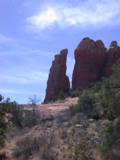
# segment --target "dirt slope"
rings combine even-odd
[[[71,106],[77,104],[78,100],[78,97],[74,97],[76,98],[67,98],[64,100],[60,100],[53,103],[43,104],[40,105],[35,107],[35,110],[40,113],[40,114],[43,120],[45,117],[45,119],[48,118],[55,117],[59,115],[65,110],[69,108]],[[27,110],[31,110],[34,108],[30,106],[27,106],[23,109]]]

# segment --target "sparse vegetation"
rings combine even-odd
[[[36,96],[38,95],[34,95],[31,97],[29,97],[29,101],[32,106],[35,107],[40,100],[41,99]]]
[[[0,148],[3,147],[5,138],[5,134],[7,130],[7,122],[5,120],[5,113],[0,111]]]
[[[116,119],[111,125],[104,129],[104,130],[101,134],[102,143],[100,147],[100,149],[104,152],[108,152],[112,147],[115,143],[120,141],[120,119]]]
[[[70,94],[69,92],[70,97],[79,97],[81,92],[80,90],[70,90]]]
[[[57,99],[62,100],[63,100],[68,97],[68,93],[66,93],[62,91],[61,90],[57,98]]]
[[[27,111],[24,111],[24,115],[22,120],[24,127],[29,127],[30,128],[40,123],[40,115],[36,113],[36,111],[35,110],[29,111],[25,110]]]
[[[15,125],[17,127],[23,128],[24,127],[32,127],[39,123],[40,116],[38,115],[34,109],[30,111],[24,110],[23,111],[23,107],[20,105],[19,105],[15,102],[8,102],[4,101],[4,102],[0,104],[0,112],[3,113],[8,113],[12,116],[10,116],[10,120],[14,126]]]
[[[72,107],[71,110],[74,114],[78,112],[81,112],[85,114],[88,118],[99,119],[107,119],[112,122],[110,126],[106,126],[102,132],[100,137],[102,142],[102,143],[100,146],[101,151],[105,153],[106,152],[110,151],[112,147],[115,143],[120,141],[120,75],[120,62],[113,67],[113,73],[111,77],[109,78],[102,78],[104,79],[100,82],[98,82],[93,86],[85,90],[84,90],[79,99],[78,105],[75,106],[77,107]],[[102,114],[100,113],[102,110]],[[117,123],[114,122],[117,121]]]
[[[11,115],[11,120],[13,124],[19,127],[22,127],[22,107],[20,106],[15,102],[6,102],[6,101],[0,104],[0,110],[6,113],[12,114]]]
[[[120,142],[120,89],[119,84],[120,80],[120,76],[116,76],[120,71],[120,65],[119,63],[114,67],[116,68],[113,74],[110,78],[105,78],[95,84],[87,88],[82,91],[76,91],[71,93],[71,97],[79,95],[79,100],[77,106],[72,106],[68,112],[66,111],[63,116],[67,115],[70,117],[65,121],[58,122],[55,118],[51,121],[48,120],[40,123],[40,118],[33,106],[33,110],[23,110],[18,104],[14,102],[10,102],[8,98],[6,102],[0,104],[1,108],[0,107],[1,113],[11,113],[11,120],[14,126],[25,128],[27,127],[28,131],[19,139],[18,138],[14,148],[13,155],[15,159],[29,159],[37,155],[40,159],[51,160],[63,159],[68,160],[94,160],[95,158],[93,152],[96,150],[100,151],[103,155],[103,157],[110,152],[112,152],[112,148],[118,143]],[[0,130],[0,134],[4,136],[5,135],[6,129],[4,118],[5,114],[0,117],[0,126],[2,122],[4,127]],[[64,98],[67,96],[61,92],[60,99]],[[31,104],[35,106],[34,102]],[[70,111],[71,115],[69,116],[69,112]]]
[[[7,122],[5,120],[5,112],[1,110],[1,107],[0,110],[0,148],[3,147],[4,143],[5,135],[7,128]],[[1,94],[0,96],[0,100],[1,102],[3,98]],[[1,104],[0,103],[0,105],[1,105]]]
[[[95,104],[95,98],[94,94],[92,94],[89,90],[85,90],[85,92],[84,90],[80,97],[77,105],[74,107],[71,106],[70,111],[72,112],[70,113],[74,115],[79,112],[83,112],[88,118],[98,119],[99,117],[99,115],[96,109]]]
[[[32,155],[38,152],[40,152],[40,157],[45,159],[48,160],[55,160],[54,157],[54,155],[52,151],[52,147],[55,143],[55,141],[54,132],[49,132],[49,134],[46,130],[42,135],[38,135],[36,136],[32,135],[28,135],[19,141],[19,139],[16,145],[17,146],[14,151],[13,154],[16,157],[21,157],[22,155],[23,159],[29,158]]]

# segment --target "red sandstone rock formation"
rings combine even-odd
[[[70,88],[70,84],[69,79],[66,75],[66,68],[67,70],[66,63],[68,50],[66,49],[65,49],[60,52],[61,53],[55,56],[55,60],[52,62],[52,66],[51,66],[48,80],[47,85],[46,94],[44,102],[47,103],[45,102],[53,101],[59,98],[59,96],[61,93],[61,92],[65,93],[69,93],[68,92]]]
[[[73,73],[72,82],[72,88],[74,89],[78,89],[86,87],[91,83],[92,83],[98,80],[101,76],[104,64],[105,55],[106,51],[106,49],[102,41],[100,40],[96,41],[96,42],[92,40],[89,38],[84,38],[80,43],[75,51],[75,65]]]
[[[112,73],[112,65],[116,63],[120,58],[120,48],[117,43],[118,42],[114,41],[112,42],[111,43],[109,49],[107,53],[107,57],[105,58],[107,58],[106,62],[106,66],[104,70],[104,76],[110,76]]]
[[[102,76],[110,76],[112,73],[112,65],[117,62],[118,59],[120,59],[120,48],[117,43],[116,41],[113,41],[110,46],[108,50],[105,47],[102,41],[101,40],[95,41],[89,38],[84,38],[80,43],[76,49],[75,52],[75,63],[72,80],[72,89],[80,89],[88,86],[92,83],[93,83],[102,78]],[[61,92],[64,93],[68,93],[70,86],[69,79],[66,75],[66,62],[68,50],[66,49],[65,49],[60,52],[60,54],[55,56],[55,60],[53,61],[48,80],[47,85],[46,94],[44,102],[47,102],[55,100],[59,98]]]

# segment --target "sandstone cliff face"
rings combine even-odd
[[[55,54],[55,59],[52,63],[52,66],[51,66],[48,80],[47,85],[46,94],[44,102],[47,103],[45,102],[53,101],[57,99],[58,99],[59,96],[61,92],[66,93],[68,92],[70,88],[70,84],[68,76],[66,76],[66,68],[67,70],[66,63],[68,51],[69,50],[65,49],[61,51],[60,54],[56,55]]]
[[[104,76],[110,76],[112,73],[112,65],[116,63],[120,58],[120,48],[117,43],[118,42],[114,41],[112,42],[111,43],[109,49],[107,52],[107,54],[106,58],[107,58],[106,62],[106,66],[104,70]]]
[[[91,39],[87,37],[82,40],[76,49],[74,54],[75,58],[75,64],[73,72],[72,81],[72,88],[73,90],[85,88],[86,87],[100,79],[104,76],[110,76],[112,73],[112,65],[117,62],[120,58],[120,48],[117,43],[116,41],[111,42],[110,46],[108,50],[105,48],[104,43],[100,40],[94,41]],[[51,67],[47,84],[46,94],[44,102],[48,102],[59,98],[60,93],[66,93],[68,92],[70,88],[70,84],[69,79],[66,75],[66,62],[68,50],[66,49],[65,49],[60,52],[60,54],[56,55]]]
[[[99,40],[95,42],[89,38],[84,38],[80,43],[76,49],[75,52],[75,63],[72,80],[72,88],[74,89],[78,89],[83,88],[89,85],[89,84],[94,82],[98,80],[101,76],[104,64],[105,57],[106,51],[106,49],[102,41]]]

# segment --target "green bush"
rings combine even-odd
[[[102,104],[100,105],[104,108],[105,112],[104,117],[110,119],[110,120],[114,120],[115,118],[120,117],[120,106],[119,108],[120,104],[120,91],[115,89],[110,86],[106,88],[103,84],[101,87],[101,90],[99,92],[99,96],[98,100],[99,104]]]
[[[92,94],[88,91],[86,90],[85,92],[84,90],[80,97],[77,105],[76,106],[72,106],[70,107],[70,111],[71,115],[75,115],[76,113],[81,112],[85,114],[88,118],[99,119],[99,115],[96,109],[95,103],[95,99],[96,99],[94,95],[95,94]]]
[[[100,147],[100,148],[102,152],[106,152],[110,150],[113,145],[118,141],[120,140],[120,119],[117,119],[117,123],[113,123],[102,131],[101,136],[102,143]]]
[[[80,90],[70,90],[70,94],[69,92],[70,97],[79,97],[79,96],[81,92]]]
[[[57,98],[58,99],[59,99],[63,100],[68,97],[68,94],[62,91],[61,90]]]
[[[94,102],[94,97],[92,95],[91,96],[89,92],[84,92],[81,96],[79,102],[78,102],[80,106],[80,111],[87,113],[91,112],[92,110],[93,112]]]
[[[8,125],[6,121],[5,120],[5,113],[0,111],[0,149],[4,144],[5,136],[7,129],[7,125]]]
[[[19,127],[22,127],[22,123],[23,115],[22,107],[17,105],[16,103],[13,103],[11,107],[12,107],[11,113],[12,115],[12,119],[11,119],[14,124]]]
[[[0,110],[4,111],[4,112],[12,114],[11,115],[11,120],[13,124],[19,127],[22,127],[22,107],[20,106],[15,102],[10,102],[8,103],[1,103],[0,106]]]
[[[2,112],[9,113],[11,114],[11,118],[10,120],[15,126],[20,127],[32,127],[37,124],[39,123],[40,116],[39,118],[38,114],[34,111],[36,110],[28,111],[23,110],[22,106],[19,105],[15,102],[10,102],[8,103],[1,103],[0,106],[0,111]]]

